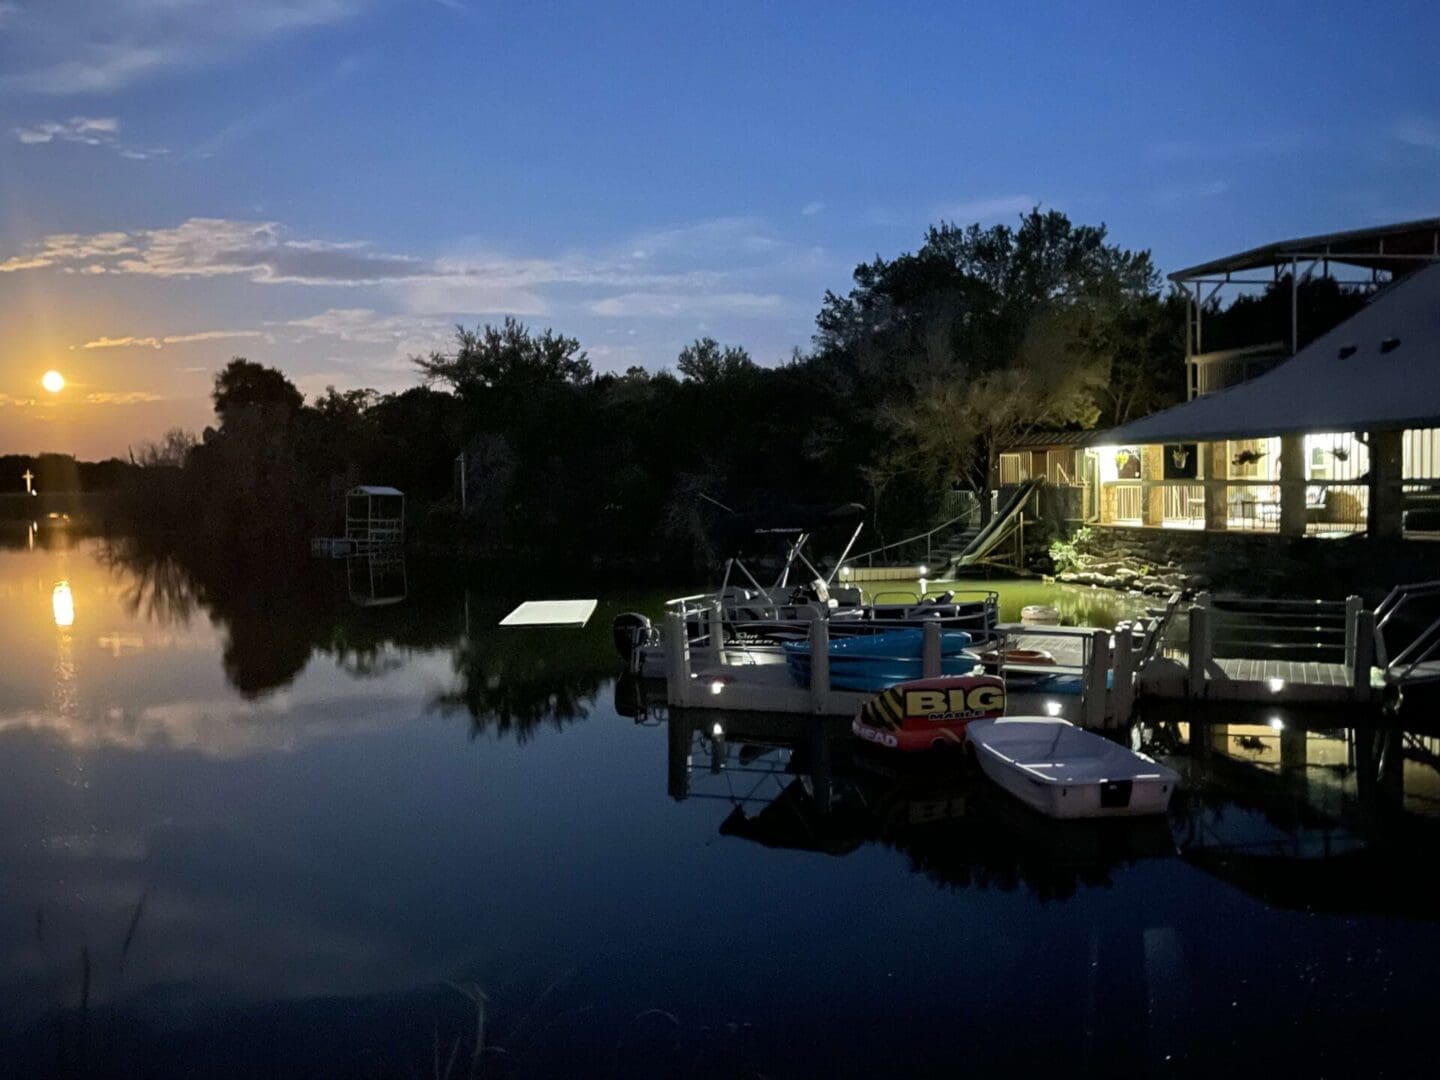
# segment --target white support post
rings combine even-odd
[[[922,631],[922,666],[921,673],[923,678],[934,678],[940,676],[942,672],[941,639],[941,629],[938,622],[931,621],[924,624]]]
[[[684,615],[673,612],[666,616],[663,637],[666,661],[667,705],[682,708],[687,705],[690,689],[690,658],[688,637]]]
[[[1135,688],[1135,656],[1132,624],[1128,622],[1122,622],[1115,628],[1115,645],[1113,671],[1113,689],[1111,699],[1114,726],[1119,726],[1128,722],[1132,713]]]
[[[1206,697],[1206,673],[1210,662],[1212,646],[1209,609],[1197,603],[1189,608],[1189,641],[1188,696],[1193,699]]]
[[[724,645],[723,624],[723,615],[720,603],[718,602],[709,609],[707,620],[708,644],[707,653],[714,665],[718,666],[723,663],[723,649]]]
[[[1102,728],[1106,726],[1109,694],[1108,682],[1110,670],[1110,631],[1096,630],[1092,633],[1090,655],[1084,679],[1084,691],[1082,704],[1083,716],[1083,726],[1089,728]]]
[[[1345,658],[1344,662],[1347,670],[1353,670],[1355,666],[1357,637],[1357,621],[1361,613],[1363,605],[1360,596],[1351,595],[1346,597],[1345,606]]]
[[[809,634],[811,657],[811,674],[810,683],[812,711],[816,714],[826,714],[830,688],[828,623],[822,617],[811,620]]]
[[[1361,610],[1357,615],[1355,621],[1355,639],[1354,652],[1349,666],[1352,696],[1359,700],[1367,700],[1371,694],[1370,676],[1375,657],[1375,618],[1373,612]]]

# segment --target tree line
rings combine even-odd
[[[1012,225],[935,225],[916,251],[858,265],[849,292],[823,297],[812,347],[773,367],[757,364],[744,348],[702,337],[678,354],[674,369],[596,373],[577,339],[515,321],[456,331],[453,348],[413,359],[423,384],[398,393],[331,389],[308,403],[282,372],[237,357],[215,377],[215,425],[196,438],[177,431],[141,449],[145,465],[126,482],[122,513],[132,527],[185,538],[195,545],[277,544],[333,530],[344,490],[357,482],[395,485],[410,496],[412,537],[441,551],[703,563],[716,554],[708,538],[717,503],[744,511],[774,501],[865,503],[873,533],[882,538],[925,527],[951,489],[985,490],[991,456],[1002,443],[1037,428],[1082,428],[1116,424],[1183,400],[1184,298],[1163,288],[1149,253],[1112,244],[1104,226],[1075,225],[1061,212],[1036,209]],[[1251,331],[1280,310],[1281,282],[1268,294],[1207,313],[1207,337]]]

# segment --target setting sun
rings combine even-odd
[[[55,370],[49,370],[42,376],[41,383],[44,389],[51,393],[58,393],[64,389],[65,385],[65,380],[61,373]]]

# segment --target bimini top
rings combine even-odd
[[[1140,419],[1098,436],[1095,442],[1120,445],[1212,441],[1314,432],[1389,430],[1440,425],[1440,264],[1427,266],[1381,291],[1360,311],[1270,371],[1251,380]]]
[[[402,492],[394,487],[361,485],[351,489],[349,494],[354,495],[383,496],[403,496]]]
[[[1174,272],[1168,276],[1171,281],[1181,282],[1276,266],[1293,260],[1327,259],[1332,262],[1401,273],[1405,268],[1430,259],[1440,260],[1440,217],[1279,241]]]

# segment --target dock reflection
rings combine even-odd
[[[1175,857],[1279,908],[1440,920],[1426,885],[1430,862],[1416,853],[1440,851],[1440,737],[1391,725],[1362,728],[1324,727],[1313,717],[1234,714],[1225,721],[1155,719],[1132,730],[1132,742],[1181,770],[1185,783],[1166,818],[1057,823],[1034,813],[992,786],[958,755],[893,755],[862,744],[837,719],[673,709],[668,715],[668,792],[674,800],[705,799],[730,804],[717,823],[717,833],[768,847],[846,856],[871,843],[905,853],[913,870],[944,886],[1029,890],[1041,898],[1064,899],[1084,889],[1109,886],[1117,869],[1142,860]]]

